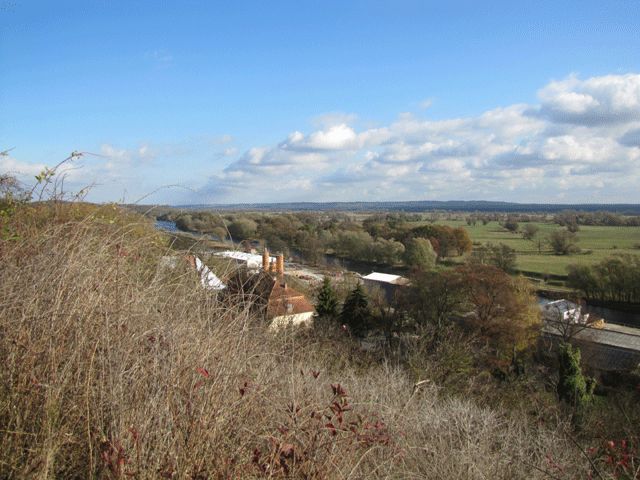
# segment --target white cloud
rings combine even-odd
[[[541,102],[540,113],[555,122],[592,126],[599,125],[612,125],[640,119],[640,74],[627,74],[625,75],[609,75],[581,80],[575,76],[571,76],[564,80],[552,82],[539,91],[539,96]]]
[[[492,199],[519,201],[543,201],[564,199],[578,202],[601,201],[640,202],[640,85],[640,74],[627,74],[581,79],[575,76],[552,82],[540,89],[540,105],[518,104],[490,110],[478,116],[434,121],[422,119],[410,113],[403,113],[389,125],[358,130],[342,119],[326,120],[317,130],[307,133],[295,130],[285,140],[273,146],[249,149],[222,171],[214,174],[201,191],[208,194],[217,193],[215,200],[221,202],[297,200],[380,200],[433,198]],[[260,186],[278,183],[278,192]]]
[[[46,166],[40,163],[31,163],[20,161],[10,156],[0,156],[0,172],[14,176],[23,182],[32,181],[33,177],[41,172]]]
[[[287,150],[311,151],[336,150],[352,150],[359,147],[358,137],[354,130],[346,124],[342,123],[343,124],[333,125],[326,129],[317,131],[306,137],[302,133],[297,131],[292,133],[285,142],[281,144],[281,148]]]

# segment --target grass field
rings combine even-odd
[[[626,253],[636,254],[640,255],[640,249],[633,247],[640,243],[640,227],[581,226],[577,233],[578,245],[583,251],[579,254],[560,256],[553,254],[549,246],[545,241],[551,232],[561,228],[557,224],[549,223],[534,223],[540,228],[533,242],[523,239],[521,233],[509,233],[496,222],[491,222],[484,226],[480,221],[474,226],[468,226],[464,220],[452,221],[439,221],[435,223],[453,226],[463,226],[468,232],[473,242],[488,243],[504,243],[515,249],[517,253],[517,268],[522,271],[541,274],[566,275],[566,267],[571,264],[579,264],[592,265],[611,255]],[[540,254],[538,250],[538,239],[543,240]]]

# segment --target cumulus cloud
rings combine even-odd
[[[477,116],[436,120],[428,120],[411,113],[400,113],[396,120],[385,126],[356,129],[347,118],[332,114],[319,122],[316,130],[306,133],[296,130],[278,144],[248,149],[225,168],[213,174],[200,193],[218,202],[240,202],[306,200],[387,200],[436,198],[441,199],[487,199],[521,201],[640,201],[640,107],[640,74],[626,74],[581,79],[576,76],[551,82],[539,90],[539,105],[517,104],[490,110]]]
[[[539,113],[555,122],[591,126],[618,124],[640,119],[640,74],[629,74],[625,75],[609,75],[581,80],[575,75],[561,81],[553,81],[539,92],[541,103]]]
[[[45,164],[23,162],[11,156],[0,156],[0,171],[4,174],[8,174],[17,178],[24,182],[28,180],[31,181],[35,175],[39,174],[45,167]]]

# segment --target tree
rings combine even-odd
[[[508,273],[515,271],[516,259],[516,253],[514,249],[505,244],[501,243],[500,244],[491,246],[491,264]]]
[[[532,241],[538,232],[540,228],[536,225],[531,223],[527,223],[523,228],[522,233],[522,235],[524,239]]]
[[[573,222],[575,223],[568,223],[566,226],[567,230],[572,233],[575,233],[579,231],[580,229],[578,223]]]
[[[455,241],[455,249],[458,255],[463,255],[463,254],[471,251],[473,246],[472,242],[469,236],[467,231],[462,227],[458,227],[454,229],[453,233]]]
[[[473,252],[470,261],[472,264],[491,265],[509,273],[515,271],[516,261],[516,253],[514,249],[505,244],[501,243],[497,245],[491,243],[479,246]]]
[[[596,385],[593,379],[585,377],[582,372],[580,366],[581,355],[578,347],[574,348],[568,343],[563,342],[559,346],[559,380],[556,388],[559,399],[564,401],[573,407],[575,415],[574,419],[580,420],[582,416],[583,410],[592,400],[594,390]]]
[[[520,279],[513,280],[503,271],[493,266],[479,265],[468,266],[458,269],[463,278],[467,301],[474,312],[474,320],[470,323],[480,335],[501,354],[529,345],[533,334],[538,330],[539,318],[538,312],[534,310],[536,303],[531,291],[525,288],[524,280]]]
[[[405,246],[400,242],[390,239],[378,238],[370,245],[373,260],[383,264],[393,265],[399,262],[405,250]]]
[[[567,282],[569,286],[579,291],[588,299],[602,301],[608,301],[634,303],[640,303],[640,256],[627,254],[605,258],[597,264],[592,266],[574,265],[569,265]]]
[[[504,228],[513,233],[517,232],[519,228],[519,224],[518,223],[515,219],[514,217],[508,217],[504,224],[503,223]]]
[[[336,317],[338,313],[338,301],[336,293],[332,286],[329,278],[324,276],[323,282],[320,288],[317,296],[316,311],[320,317]]]
[[[229,224],[228,229],[230,236],[231,234],[232,239],[236,241],[251,238],[256,233],[257,227],[257,223],[251,219],[245,218],[241,218],[236,220]]]
[[[359,283],[349,294],[346,299],[340,317],[343,324],[347,325],[354,335],[361,336],[365,333],[368,327],[370,318],[370,313],[367,298]]]
[[[555,230],[548,236],[548,241],[553,251],[557,255],[565,255],[579,252],[579,249],[576,244],[577,243],[577,239],[574,233],[564,230]]]
[[[454,270],[442,271],[444,272],[426,271],[416,271],[412,277],[411,285],[408,290],[408,294],[404,300],[404,306],[419,327],[430,323],[434,328],[433,344],[437,343],[442,332],[450,323],[452,315],[461,307],[464,297],[464,288],[463,279],[459,272]]]
[[[434,269],[437,255],[431,243],[428,239],[420,238],[412,238],[407,242],[404,254],[404,261],[407,266],[424,271]]]

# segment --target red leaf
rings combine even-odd
[[[210,376],[209,372],[204,368],[198,367],[197,366],[196,371],[206,378],[209,378]]]

